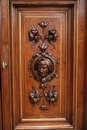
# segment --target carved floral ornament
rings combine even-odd
[[[58,33],[56,29],[55,28],[48,30],[48,31],[43,38],[38,29],[39,28],[34,28],[32,25],[32,29],[30,29],[28,33],[29,39],[30,41],[34,43],[32,47],[33,49],[34,47],[34,45],[38,43],[40,39],[42,39],[44,43],[46,39],[50,45],[51,43],[52,47],[53,45],[55,49],[55,45],[52,43],[56,42],[56,41],[58,37]],[[39,23],[38,24],[43,30],[43,35],[44,33],[44,29],[50,24],[47,22],[42,21]]]
[[[39,103],[42,97],[43,97],[43,101],[41,106],[40,107],[41,110],[47,110],[48,108],[46,104],[44,102],[44,96],[45,98],[49,104],[51,104],[55,105],[56,101],[57,101],[58,95],[57,91],[55,89],[55,85],[50,89],[48,93],[45,92],[45,90],[48,86],[47,87],[47,82],[50,82],[55,76],[57,79],[58,75],[58,72],[57,67],[58,63],[58,59],[53,56],[54,55],[47,51],[47,50],[49,46],[45,44],[45,40],[47,40],[49,44],[53,46],[54,49],[55,47],[54,43],[55,43],[58,37],[58,33],[56,29],[52,29],[48,30],[48,31],[44,36],[44,30],[49,24],[48,22],[42,21],[41,22],[37,24],[42,28],[43,32],[43,36],[39,31],[38,28],[36,28],[32,26],[32,27],[29,31],[28,33],[29,41],[33,42],[32,48],[34,48],[35,44],[36,44],[40,41],[38,40],[42,40],[42,44],[38,46],[40,50],[40,52],[38,52],[32,56],[31,61],[30,59],[28,68],[30,73],[30,76],[33,76],[35,80],[40,81],[38,82],[42,82],[41,83],[39,87],[42,89],[42,93],[40,95],[39,92],[33,85],[32,90],[33,88],[34,92],[30,92],[29,97],[30,101],[33,105]]]

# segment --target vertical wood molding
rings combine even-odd
[[[1,87],[1,0],[0,1],[0,129],[2,130],[2,115],[1,102],[1,90],[2,92]]]
[[[85,66],[85,75],[84,73],[85,78],[84,91],[84,111],[83,116],[84,114],[83,119],[83,129],[86,130],[87,130],[87,0],[85,0],[86,4],[85,2],[85,13],[86,11],[85,18],[85,24],[86,22],[85,29],[85,56],[84,60]]]
[[[1,43],[2,41],[1,48],[1,65],[3,61],[8,63],[8,65],[6,69],[2,69],[2,66],[1,69],[1,73],[2,89],[2,113],[3,119],[2,117],[3,123],[3,130],[11,130],[12,126],[11,125],[11,108],[10,104],[11,106],[10,95],[10,71],[9,66],[10,62],[9,64],[10,59],[9,55],[10,41],[10,33],[9,35],[10,28],[9,23],[10,25],[9,16],[9,0],[1,0]]]
[[[84,65],[84,52],[85,48],[84,50],[85,40],[85,1],[83,0],[78,0],[78,24],[77,22],[78,26],[77,24],[78,28],[77,32],[78,36],[78,42],[77,40],[78,44],[77,42],[78,46],[78,71],[77,86],[77,125],[76,129],[79,130],[83,130],[83,125],[82,127],[83,120],[83,116],[86,116],[84,115],[83,114],[83,107],[84,91],[84,70],[85,72]],[[85,128],[84,130],[86,130]]]

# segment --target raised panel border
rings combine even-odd
[[[86,76],[85,79],[85,88],[84,85],[84,76],[86,75],[86,63],[85,66],[85,70],[84,69],[84,50],[85,44],[84,46],[85,40],[85,12],[86,2],[82,0],[78,0],[77,4],[78,10],[75,11],[77,16],[77,21],[75,26],[77,31],[76,30],[77,36],[76,34],[77,39],[76,40],[78,44],[79,42],[81,43],[76,45],[77,47],[76,51],[78,55],[76,57],[77,62],[76,67],[76,72],[77,74],[76,79],[77,89],[76,87],[77,93],[76,98],[77,96],[76,105],[76,116],[75,123],[76,121],[76,126],[75,130],[79,129],[84,130],[82,129],[86,130],[87,126],[86,122],[86,118],[84,123],[85,127],[83,125],[83,119],[84,119],[83,111],[85,110],[86,103],[85,100],[87,90],[86,92],[86,84],[87,86],[86,80]],[[1,64],[5,59],[9,64],[9,66],[7,70],[3,72],[2,71],[4,70],[1,70],[2,80],[2,106],[3,112],[2,110],[3,120],[3,128],[8,129],[13,129],[12,118],[14,115],[12,117],[12,107],[11,103],[12,101],[11,97],[12,95],[11,82],[10,61],[9,59],[10,57],[11,59],[10,53],[11,53],[9,48],[11,45],[9,41],[10,31],[9,26],[10,28],[9,16],[10,12],[9,10],[10,2],[6,0],[1,0],[2,7],[1,8],[1,16],[2,20],[1,26],[2,24],[2,29],[1,29],[3,33],[1,33],[1,44],[2,42],[1,49]],[[14,3],[15,2],[18,4],[19,1],[21,4],[21,1],[19,0],[15,0],[11,1]],[[83,96],[84,98],[84,110],[83,107]],[[82,95],[83,89],[85,93],[85,98],[84,95],[83,93]],[[83,31],[83,35],[81,37],[81,35]],[[6,42],[4,42],[4,38],[5,38]],[[4,82],[4,76],[6,77]],[[85,55],[86,53],[86,48],[85,50]],[[5,48],[4,50],[4,46],[6,46]],[[26,4],[27,3],[22,3],[24,4]],[[85,72],[85,75],[84,74],[84,70]],[[24,1],[26,2],[28,0]],[[3,10],[4,8],[5,10],[5,11]],[[83,20],[83,22],[80,21]],[[5,35],[7,37],[4,37]],[[85,113],[87,115],[87,111],[86,113]],[[82,25],[82,29],[81,27]],[[8,114],[7,112],[8,110]],[[4,24],[5,23],[7,24]],[[5,52],[7,53],[4,53]],[[9,58],[8,57],[9,55]],[[11,120],[8,120],[9,119]]]
[[[63,118],[64,119],[60,118],[56,118],[58,119],[54,118],[54,123],[58,129],[61,128],[64,128],[62,127],[67,128],[71,128],[72,130],[73,127],[67,120]],[[21,128],[19,129],[23,128],[22,125],[23,123],[24,127],[25,125],[27,129],[31,129],[31,126],[28,125],[27,127],[27,124],[28,122],[32,122],[33,121],[34,124],[35,122],[35,121],[39,123],[38,121],[43,122],[43,125],[45,120],[46,119],[40,119],[42,120],[36,119],[33,120],[34,119],[23,119],[21,118],[23,117],[19,117],[20,122],[21,120],[22,119],[22,122],[18,123],[18,125],[14,128],[17,129]],[[23,12],[27,12],[28,10],[27,9],[25,10],[24,6],[23,8],[24,5],[21,6],[23,7],[19,7],[20,5],[21,4],[18,5],[17,3],[12,5],[16,6],[14,7],[18,9],[16,10],[18,10],[16,14],[17,16],[20,15],[19,17],[20,17],[19,21],[20,19],[21,21],[21,13]],[[69,11],[69,8],[74,7],[76,5],[76,1],[75,3],[70,5],[70,2],[68,6],[71,6],[69,7],[68,8],[66,4],[63,6],[66,7],[64,10],[67,10],[67,11],[65,11],[67,15],[67,12],[68,11]],[[52,121],[52,119],[48,119],[48,121]],[[75,89],[73,85],[73,87],[73,92]],[[47,126],[46,128],[47,130],[49,126]],[[77,8],[74,8],[74,12],[76,9]],[[61,124],[61,127],[58,125],[59,124]],[[20,31],[21,29],[21,24],[20,26]],[[62,124],[65,122],[65,125]],[[74,92],[72,93],[76,95]],[[21,97],[22,99],[22,96],[20,93]],[[21,99],[20,102],[21,103],[22,103]],[[37,129],[38,125],[37,127],[34,128]],[[76,18],[74,21],[75,23]],[[21,93],[23,92],[21,91],[20,91]],[[75,124],[76,123],[72,124],[75,125]],[[74,66],[75,68],[75,63]],[[72,100],[74,101],[75,99]],[[75,103],[74,106],[75,108]],[[75,118],[74,116],[73,119]],[[40,125],[41,127],[41,122]],[[30,3],[29,5],[31,5]],[[76,31],[75,29],[74,31]],[[72,96],[74,97],[74,95]],[[14,97],[12,98],[14,99]],[[12,101],[14,102],[14,100]],[[20,113],[19,115],[21,115]],[[57,120],[57,124],[56,123]],[[47,3],[46,4],[47,6]],[[33,5],[34,7],[34,4]],[[75,48],[75,45],[74,46]],[[14,60],[14,57],[13,58]],[[74,73],[75,75],[75,72]],[[75,83],[74,84],[75,86]],[[13,85],[14,87],[14,84]],[[22,114],[22,111],[21,112]],[[33,130],[33,127],[32,128]]]

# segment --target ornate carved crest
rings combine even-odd
[[[30,74],[30,76],[33,76],[37,81],[41,82],[40,87],[41,87],[43,91],[41,95],[40,95],[38,90],[36,90],[33,86],[33,88],[35,91],[35,93],[30,92],[30,93],[29,97],[32,104],[35,104],[39,102],[41,97],[44,96],[45,96],[45,97],[49,104],[53,104],[57,101],[58,95],[57,91],[55,90],[54,89],[54,85],[53,88],[49,90],[48,94],[44,92],[44,88],[45,90],[47,86],[47,83],[45,82],[50,82],[55,76],[57,79],[58,75],[58,72],[57,67],[58,63],[58,59],[54,57],[52,53],[48,52],[47,50],[49,46],[45,44],[45,40],[47,40],[49,44],[53,46],[54,49],[55,47],[54,43],[55,43],[58,37],[58,33],[56,29],[52,29],[48,30],[48,31],[44,36],[44,30],[49,24],[48,22],[42,21],[41,22],[37,24],[42,28],[43,32],[43,35],[39,32],[38,28],[34,28],[32,25],[32,29],[30,29],[28,33],[29,39],[30,41],[34,43],[32,46],[33,49],[36,43],[37,44],[41,38],[42,42],[43,43],[39,46],[38,46],[40,50],[40,52],[38,52],[32,56],[31,60],[29,62],[29,66],[28,66]],[[41,107],[40,105],[40,109],[45,110],[49,109],[48,108],[44,102],[43,102]]]

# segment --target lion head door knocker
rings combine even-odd
[[[48,86],[47,87],[47,82],[50,82],[55,76],[57,79],[58,75],[58,71],[57,68],[58,62],[57,58],[54,57],[52,53],[48,52],[47,50],[49,46],[45,44],[45,40],[47,40],[49,44],[53,46],[54,49],[55,47],[54,43],[55,43],[58,37],[58,33],[56,29],[55,28],[53,29],[48,30],[48,31],[44,36],[44,30],[49,24],[48,22],[42,21],[41,22],[37,24],[42,28],[43,32],[43,37],[40,33],[38,29],[33,27],[32,25],[32,27],[29,31],[28,33],[29,41],[33,42],[32,48],[34,48],[35,44],[37,44],[41,38],[42,42],[42,44],[38,46],[40,50],[40,52],[38,52],[32,56],[31,60],[29,62],[29,66],[28,66],[30,74],[30,76],[33,76],[35,80],[39,81],[40,83],[40,88],[42,89],[42,93],[40,95],[39,92],[34,86],[32,87],[34,91],[32,92],[30,92],[29,97],[30,101],[33,105],[39,103],[42,97],[43,97],[43,101],[41,106],[40,107],[41,110],[47,110],[48,108],[44,101],[44,96],[45,98],[49,104],[51,104],[55,105],[56,102],[58,98],[58,93],[55,89],[55,85],[50,89],[48,93],[45,92],[45,90]]]

